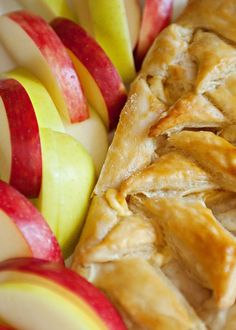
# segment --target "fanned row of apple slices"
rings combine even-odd
[[[67,329],[120,330],[125,330],[126,328],[121,318],[103,294],[79,275],[65,268],[61,250],[54,235],[41,215],[33,205],[21,194],[4,182],[0,180],[0,240],[1,244],[0,255],[0,329],[29,329],[40,330],[49,328],[53,330]],[[20,258],[23,254],[24,258]],[[12,327],[5,326],[6,324]]]
[[[95,173],[91,158],[82,146],[74,139],[65,132],[62,122],[51,99],[42,85],[34,76],[22,69],[18,69],[5,74],[5,79],[0,80],[0,151],[1,155],[0,170],[2,179],[11,184],[29,198],[37,198],[34,202],[53,230],[66,256],[72,252],[80,231],[83,219],[85,215],[95,180]]]
[[[59,16],[67,18],[80,24],[91,36],[93,36],[106,52],[119,72],[124,82],[129,84],[135,76],[135,62],[137,68],[139,68],[147,51],[158,34],[169,22],[172,17],[173,9],[173,0],[111,0],[113,1],[101,0],[97,1],[91,0],[39,0],[35,1],[29,0],[18,0],[18,4],[31,11],[42,16],[45,20],[50,21]],[[181,0],[185,4],[187,0]]]
[[[118,73],[102,49],[77,24],[65,19],[55,20],[52,24],[62,39],[61,41],[52,28],[40,17],[25,11],[20,11],[0,16],[0,40],[15,60],[22,68],[4,73],[0,82],[0,154],[0,168],[1,178],[12,185],[27,197],[36,199],[34,203],[47,221],[57,238],[65,256],[71,254],[76,243],[87,208],[95,180],[94,168],[91,159],[84,149],[71,136],[82,141],[81,131],[91,136],[91,132],[86,132],[86,127],[91,130],[91,125],[95,124],[97,132],[103,134],[102,150],[98,154],[99,140],[92,141],[92,153],[97,159],[97,174],[99,173],[108,145],[106,132],[97,115],[92,112],[92,118],[86,120],[82,123],[70,123],[86,118],[87,104],[79,82],[80,78],[89,101],[99,109],[107,125],[114,126],[118,119],[120,111],[126,100],[126,91]],[[73,44],[70,38],[71,32],[77,41]],[[75,64],[75,68],[62,41],[65,45]],[[7,38],[9,30],[14,39]]]
[[[54,22],[55,28],[62,40],[62,42],[47,22],[40,17],[25,11],[19,11],[0,16],[0,41],[4,46],[18,65],[27,69],[35,75],[46,87],[59,111],[64,119],[72,123],[78,122],[86,119],[89,117],[87,103],[80,82],[82,85],[90,104],[94,106],[95,110],[101,113],[107,126],[114,127],[118,120],[120,112],[126,100],[126,91],[119,75],[111,62],[99,45],[90,37],[77,24],[65,19]],[[69,56],[70,54],[75,65],[74,67]],[[15,38],[8,38],[9,34]],[[65,47],[69,50],[69,55]]]

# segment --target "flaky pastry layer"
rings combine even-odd
[[[85,226],[74,257],[73,267],[106,293],[122,314],[129,329],[148,330],[190,329],[235,330],[236,316],[236,128],[236,6],[235,0],[192,0],[177,22],[167,27],[159,36],[148,53],[141,71],[132,85],[127,103],[121,114],[120,121],[98,182],[96,186]]]

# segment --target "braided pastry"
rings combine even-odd
[[[162,330],[176,329],[187,330],[193,329],[236,330],[236,322],[236,224],[236,22],[235,18],[236,4],[234,0],[192,0],[179,20],[165,29],[156,40],[144,62],[141,72],[132,85],[127,103],[122,112],[118,127],[99,180],[96,187],[85,227],[75,253],[73,268],[85,276],[108,295],[123,315],[129,329]]]

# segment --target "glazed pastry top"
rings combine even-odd
[[[73,268],[84,275],[107,294],[121,312],[129,329],[165,330],[174,329],[216,329],[234,330],[236,319],[235,299],[236,295],[236,103],[236,4],[234,0],[192,0],[177,22],[167,27],[159,36],[148,53],[140,73],[132,85],[127,103],[121,114],[121,118],[95,191],[85,226],[74,257]]]

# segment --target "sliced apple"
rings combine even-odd
[[[81,144],[67,134],[55,132],[49,129],[41,129],[41,138],[43,165],[43,173],[41,190],[37,206],[42,214],[49,224],[54,233],[57,238],[66,258],[72,253],[77,242],[78,238],[88,206],[91,193],[94,185],[95,177],[95,172],[93,163],[91,158]]]
[[[28,197],[37,197],[40,190],[42,174],[42,162],[39,129],[35,112],[29,97],[22,85],[15,80],[11,79],[0,80],[0,148],[1,154],[0,169],[1,177],[4,181],[8,182]]]
[[[139,69],[146,54],[155,39],[162,29],[166,27],[169,23],[171,19],[172,15],[173,4],[173,0],[145,0],[142,20],[139,38],[135,54],[136,67]]]
[[[69,121],[74,122],[82,121],[88,117],[88,108],[77,76],[72,63],[61,41],[51,27],[40,17],[25,11],[17,11],[19,12],[10,13],[4,16],[0,16],[0,40],[9,52],[13,58],[20,66],[24,67],[33,73],[44,83],[62,116]],[[9,38],[9,35],[14,36],[14,38]]]
[[[124,1],[118,0],[109,1],[105,0],[96,1],[92,0],[88,0],[90,13],[92,18],[94,34],[95,38],[107,54],[119,72],[124,82],[129,83],[135,76],[135,70],[130,36],[129,31],[128,22],[126,14]]]
[[[185,8],[188,2],[188,0],[177,0],[179,1],[174,1],[173,6],[173,10],[172,21],[174,21],[178,18]]]
[[[62,255],[58,244],[54,236],[46,222],[34,206],[22,195],[10,186],[2,181],[0,181],[0,261],[2,261],[10,258],[21,257],[32,257],[45,259],[51,261],[58,261],[62,262]]]
[[[138,0],[123,0],[125,7],[127,17],[128,21],[128,26],[130,34],[132,49],[135,47],[138,39],[141,22],[141,6]],[[94,36],[93,23],[90,11],[89,4],[88,0],[68,0],[75,12],[78,19],[79,24],[83,27],[90,36]]]
[[[16,64],[7,52],[5,48],[4,48],[2,44],[0,44],[0,60],[1,58],[0,65],[0,74],[7,71],[14,69],[16,66]]]
[[[92,36],[93,36],[93,27],[92,18],[90,12],[88,0],[70,0],[69,4],[70,3],[72,8],[75,12],[78,19],[79,23],[86,31],[88,33]]]
[[[107,131],[101,119],[95,111],[90,108],[90,118],[84,122],[80,123],[71,124],[65,123],[65,128],[67,133],[72,136],[83,145],[88,152],[92,158],[95,166],[97,177],[100,172],[102,167],[107,153],[108,147],[108,136]]]
[[[77,274],[59,264],[51,263],[35,259],[26,258],[24,259],[15,259],[4,262],[0,265],[0,318],[9,325],[18,329],[30,329],[39,330],[51,328],[51,330],[66,329],[113,330],[125,330],[126,328],[120,316],[104,295],[104,294],[83,278]]]
[[[6,13],[22,9],[22,7],[18,2],[17,0],[0,0],[0,15],[2,15]]]
[[[22,68],[18,68],[14,70],[6,73],[2,76],[10,79],[14,79],[17,81],[23,86],[29,97],[33,106],[38,123],[39,128],[49,128],[56,131],[64,132],[64,127],[62,121],[52,100],[47,91],[40,81],[33,75],[28,71]]]
[[[130,34],[132,49],[134,49],[138,41],[139,33],[141,25],[141,17],[142,15],[141,6],[138,0],[123,0],[125,5],[126,13],[128,21],[128,25]]]
[[[65,17],[72,20],[75,20],[75,17],[69,7],[66,0],[36,0],[38,1],[32,0],[19,0],[19,1],[23,6],[25,9],[30,10],[30,11],[43,17],[45,20],[50,21],[56,17],[58,16],[63,17]]]
[[[69,50],[69,54],[75,67],[86,95],[89,102],[94,108],[100,114],[104,121],[110,128],[114,128],[117,124],[120,112],[127,98],[125,88],[117,71],[103,50],[92,37],[89,36],[84,29],[77,24],[64,18],[56,18],[51,24],[65,46]]]

